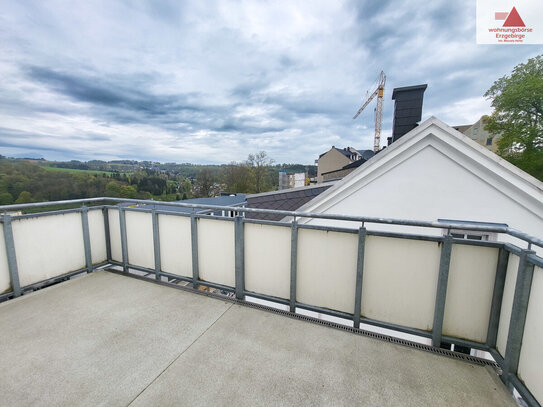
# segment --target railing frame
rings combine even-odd
[[[163,202],[159,205],[171,206],[173,210],[161,210],[126,206],[130,204],[144,205],[159,204],[154,201],[113,198],[92,198],[79,200],[0,206],[0,210],[46,207],[61,204],[83,204],[79,208],[13,216],[5,213],[0,219],[3,224],[6,255],[12,287],[11,292],[0,295],[0,301],[17,297],[27,292],[68,279],[76,275],[109,266],[121,266],[124,274],[130,274],[130,270],[136,270],[158,279],[186,281],[195,289],[202,285],[230,292],[238,299],[243,300],[248,296],[288,306],[291,313],[303,309],[349,320],[356,329],[365,324],[431,339],[433,346],[438,347],[444,342],[470,347],[489,352],[504,371],[500,378],[510,389],[516,388],[529,406],[538,406],[537,401],[518,377],[517,373],[532,280],[535,266],[543,267],[543,259],[528,249],[523,249],[509,243],[472,241],[453,238],[450,234],[438,236],[366,230],[365,223],[388,224],[429,228],[473,230],[507,234],[533,245],[543,247],[543,240],[508,227],[480,225],[476,223],[432,222],[295,212],[235,207],[238,214],[235,218],[216,217],[205,212],[195,213],[174,211],[175,207],[206,209],[210,211],[230,211],[233,207]],[[441,253],[432,331],[428,331],[365,318],[361,312],[365,245],[367,236],[376,236],[436,242],[441,245]],[[309,229],[358,234],[354,309],[352,314],[297,302],[296,297],[298,256],[298,229]],[[486,342],[482,343],[442,335],[443,320],[446,300],[448,277],[452,248],[457,244],[499,248]],[[20,285],[12,226],[12,220],[69,213],[79,212],[81,216],[85,261],[85,268],[24,287]],[[290,297],[286,299],[248,291],[245,287],[244,223],[251,223],[291,228]],[[211,218],[234,222],[235,264],[235,287],[200,280],[198,261],[198,222],[199,218]],[[161,265],[159,219],[161,214],[189,217],[191,228],[191,245],[192,277],[181,276],[163,271]],[[126,211],[150,212],[152,221],[154,269],[131,264],[128,254]],[[509,256],[512,252],[520,257],[506,347],[504,358],[496,349],[497,336]],[[88,214],[90,210],[101,210],[103,216],[106,248],[106,261],[93,265]],[[112,260],[109,215],[111,209],[118,210],[122,261]],[[299,224],[297,218],[331,219],[352,222],[361,222],[362,226],[357,229],[342,227]],[[290,217],[291,222],[277,222],[249,219],[241,215],[248,212],[278,214]],[[87,207],[86,204],[97,204],[107,202],[120,202],[120,206],[104,205]]]

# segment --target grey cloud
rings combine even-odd
[[[6,148],[40,146],[64,157],[114,157],[185,161],[240,161],[252,150],[266,149],[277,161],[310,162],[330,144],[371,148],[374,122],[373,104],[354,122],[352,118],[381,69],[388,74],[382,138],[391,126],[393,103],[390,98],[393,88],[428,82],[423,110],[447,112],[446,106],[482,95],[495,79],[509,72],[514,66],[541,51],[538,46],[504,47],[475,45],[475,6],[471,0],[458,2],[442,1],[385,2],[348,0],[323,12],[333,2],[320,5],[285,3],[271,13],[261,8],[276,7],[274,3],[211,3],[182,3],[172,0],[119,3],[104,8],[88,2],[85,7],[60,7],[53,0],[31,6],[22,1],[7,4],[0,40],[9,52],[0,54],[0,75],[5,79],[0,94],[0,140]],[[303,21],[274,26],[267,18],[278,13],[288,16],[308,16]],[[64,145],[88,144],[88,151],[62,151]],[[465,121],[453,116],[445,120]],[[50,141],[42,135],[54,133]],[[55,143],[61,148],[54,152]]]
[[[49,87],[55,91],[78,101],[109,107],[115,107],[151,115],[166,115],[173,110],[178,111],[188,110],[193,111],[201,110],[198,106],[182,103],[187,101],[185,95],[157,95],[134,88],[135,83],[130,87],[102,80],[98,75],[88,76],[80,76],[56,71],[45,67],[31,66],[26,69],[30,78]]]

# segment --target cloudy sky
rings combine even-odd
[[[435,115],[450,125],[467,124],[492,111],[482,95],[496,79],[510,72],[514,66],[542,52],[539,45],[477,45],[475,34],[475,1],[228,1],[34,1],[0,0],[0,153],[9,156],[40,156],[53,160],[134,159],[167,162],[218,163],[244,160],[249,153],[264,150],[278,162],[310,163],[332,145],[372,149],[374,126],[373,104],[355,120],[351,118],[364,101],[367,90],[373,91],[380,71],[387,73],[382,141],[391,133],[393,107],[392,88],[427,83],[422,119]],[[528,26],[531,16],[522,16]]]

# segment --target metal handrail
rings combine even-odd
[[[346,221],[362,223],[372,223],[434,228],[445,229],[455,229],[486,232],[503,233],[543,248],[543,240],[534,236],[506,226],[489,226],[478,223],[471,223],[467,221],[458,222],[424,221],[391,218],[373,217],[318,213],[254,208],[249,208],[203,204],[194,204],[186,203],[123,198],[101,197],[92,198],[58,201],[43,202],[11,205],[0,205],[0,213],[10,210],[44,207],[60,205],[114,202],[121,203],[155,205],[201,209],[237,211],[237,212],[281,215],[285,217],[300,218],[309,218]]]

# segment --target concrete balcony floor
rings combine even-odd
[[[446,406],[516,406],[515,401],[498,379],[493,369],[291,318],[103,271],[97,272],[0,304],[0,392],[3,405],[129,406],[172,405],[267,405]]]

